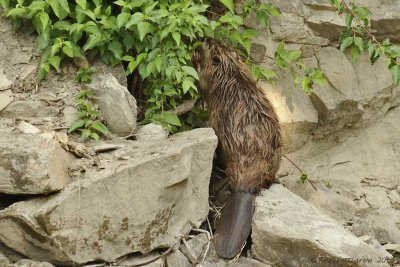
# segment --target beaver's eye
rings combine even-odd
[[[220,64],[220,60],[219,57],[215,56],[212,58],[212,64],[215,65],[219,65]]]

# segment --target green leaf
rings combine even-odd
[[[48,0],[48,2],[50,5],[55,15],[60,19],[61,14],[61,10],[59,9],[61,9],[60,4],[58,0]]]
[[[199,80],[199,77],[197,72],[193,67],[189,66],[182,66],[182,70],[187,74],[193,77],[198,80]]]
[[[100,137],[96,132],[92,132],[90,135],[90,137],[94,139],[96,141],[97,141],[101,138]]]
[[[68,13],[70,12],[69,6],[68,4],[68,0],[58,0],[62,9]]]
[[[108,46],[108,50],[112,52],[115,58],[119,60],[122,60],[122,52],[123,54],[122,44],[120,42],[116,41],[112,41]]]
[[[82,136],[83,140],[87,140],[87,139],[90,135],[92,132],[88,129],[83,129],[81,134],[81,138]]]
[[[61,58],[58,56],[54,56],[49,58],[49,63],[58,71],[60,71],[60,66]]]
[[[178,47],[180,45],[181,37],[180,33],[176,32],[172,33],[172,36],[177,44]]]
[[[180,121],[178,117],[175,113],[171,112],[163,112],[162,115],[163,120],[167,123],[173,125],[177,126],[181,126],[181,125]]]
[[[41,22],[42,27],[42,31],[46,31],[45,30],[48,25],[49,21],[49,16],[48,14],[44,12],[40,12],[39,15],[38,15]]]
[[[136,25],[144,20],[144,15],[142,13],[138,12],[137,12],[131,16],[129,20],[126,24],[125,29],[127,29],[134,25]]]
[[[354,37],[354,46],[355,44],[360,52],[364,51],[364,43],[362,38],[360,37]]]
[[[276,17],[281,15],[281,12],[279,8],[271,4],[261,3],[259,7],[260,10],[264,10],[266,11],[273,16],[275,16]]]
[[[399,65],[393,65],[390,70],[391,70],[393,80],[394,84],[398,85],[400,82],[400,69]]]
[[[70,133],[74,131],[79,128],[83,127],[85,123],[85,121],[81,119],[79,120],[77,120],[72,123],[68,131],[68,133]]]
[[[190,88],[196,88],[194,84],[192,79],[188,78],[185,78],[183,81],[182,85],[183,93],[187,93],[188,92]]]
[[[104,135],[107,135],[109,132],[108,128],[102,123],[98,121],[94,122],[91,126],[91,128],[92,128],[96,130]]]
[[[359,59],[361,55],[361,51],[359,50],[358,46],[354,45],[352,46],[351,46],[350,50],[350,54],[353,60],[357,60]]]
[[[5,10],[9,9],[10,0],[0,0],[0,6]]]
[[[53,28],[60,30],[66,31],[69,32],[71,27],[71,23],[68,21],[57,21],[53,26]]]
[[[126,55],[125,57],[124,55],[122,59],[125,61],[134,61],[134,58],[132,56]]]
[[[71,58],[75,57],[74,56],[74,53],[72,49],[73,48],[71,48],[67,46],[63,46],[62,50],[64,54]]]
[[[234,4],[234,0],[220,0],[221,3],[225,6],[233,13],[234,13],[234,8],[235,8]]]
[[[87,1],[85,0],[76,0],[76,2],[81,8],[86,9]]]
[[[126,25],[126,24],[131,16],[130,13],[120,13],[117,17],[117,27],[120,28]]]
[[[345,19],[346,25],[348,29],[351,29],[351,26],[354,18],[352,14],[347,14]]]
[[[300,58],[301,54],[301,51],[299,50],[292,50],[291,52],[290,50],[287,56],[288,59],[294,61]]]
[[[136,26],[138,27],[139,37],[140,41],[144,41],[143,40],[148,33],[152,31],[152,25],[150,23],[146,22],[141,22]]]
[[[353,45],[354,38],[352,37],[349,37],[345,38],[342,42],[340,46],[340,51],[344,52],[346,48],[350,46],[352,43]]]

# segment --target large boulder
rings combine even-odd
[[[379,264],[379,259],[390,256],[390,254],[376,251],[344,228],[334,220],[321,212],[307,202],[280,185],[272,185],[268,190],[264,190],[261,196],[257,197],[253,223],[252,238],[253,244],[252,249],[256,258],[267,262],[271,262],[275,265],[294,266],[388,266],[388,264]]]
[[[54,264],[84,263],[95,260],[101,260],[110,262],[123,255],[138,251],[145,253],[157,248],[168,247],[176,243],[180,235],[185,235],[193,226],[198,227],[208,214],[208,187],[213,156],[217,143],[217,139],[212,129],[205,128],[177,134],[166,140],[147,142],[124,141],[120,149],[104,154],[101,169],[88,169],[84,175],[56,195],[19,202],[0,212],[0,241],[15,250],[33,259],[40,261],[48,261]]]

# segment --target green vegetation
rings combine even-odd
[[[76,96],[75,103],[79,110],[76,115],[77,115],[77,119],[72,123],[68,131],[70,133],[78,130],[81,132],[81,136],[84,141],[91,138],[97,141],[100,137],[100,135],[106,135],[110,132],[105,125],[100,121],[101,113],[97,110],[94,107],[91,100],[94,96],[93,91],[89,90],[83,90]]]
[[[90,59],[99,56],[108,64],[115,65],[125,61],[127,65],[127,74],[137,71],[142,79],[147,79],[146,93],[148,104],[144,122],[158,122],[172,132],[192,127],[199,118],[206,118],[203,112],[198,110],[180,118],[170,111],[186,100],[200,97],[195,82],[199,77],[192,64],[193,51],[201,44],[199,40],[208,37],[226,41],[246,58],[256,78],[271,79],[277,78],[276,73],[257,65],[252,64],[249,55],[253,38],[258,34],[256,29],[244,27],[244,20],[254,13],[263,28],[268,26],[268,17],[281,15],[279,9],[270,4],[248,1],[241,9],[235,11],[233,0],[219,1],[227,8],[220,14],[216,14],[206,1],[180,0],[119,0],[115,1],[95,0],[79,0],[75,1],[59,0],[0,0],[5,16],[11,18],[15,29],[19,27],[22,21],[31,22],[32,31],[38,33],[37,48],[42,54],[40,66],[39,79],[44,79],[52,68],[59,71],[62,60],[86,57]],[[302,73],[294,75],[296,81],[301,82],[305,91],[311,94],[313,82],[321,83],[323,79],[322,72],[312,69],[307,69],[298,61],[301,51],[286,51],[282,45],[277,53],[277,59],[281,62],[280,67],[292,70],[300,69]],[[94,69],[80,69],[77,79],[82,82],[90,82],[90,75]],[[202,116],[195,118],[198,114]]]
[[[391,71],[394,83],[398,85],[400,82],[400,46],[391,44],[390,40],[386,39],[381,42],[377,40],[375,36],[371,32],[371,20],[372,12],[368,9],[364,7],[354,5],[353,3],[348,4],[345,0],[330,0],[332,6],[336,8],[339,14],[345,14],[346,29],[342,32],[340,40],[341,42],[340,49],[343,53],[347,49],[349,49],[350,54],[354,60],[358,60],[361,54],[366,51],[369,53],[371,64],[374,64],[383,55],[387,61],[387,68]]]

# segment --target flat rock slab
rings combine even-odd
[[[49,193],[63,189],[69,181],[69,177],[67,173],[69,163],[73,157],[69,153],[62,149],[58,142],[54,140],[51,134],[22,134],[14,132],[2,133],[0,136],[0,192],[10,194],[40,194]]]
[[[269,190],[264,190],[261,196],[257,197],[253,224],[252,237],[253,245],[252,249],[256,258],[274,265],[285,266],[390,266],[385,263],[379,263],[380,259],[391,256],[375,250],[346,230],[334,220],[321,212],[307,202],[285,188],[281,185],[272,185]]]
[[[111,262],[121,256],[134,252],[146,253],[160,247],[169,247],[177,243],[180,234],[186,234],[193,227],[198,227],[208,214],[208,189],[214,152],[217,145],[217,139],[212,129],[204,128],[174,135],[169,139],[151,142],[140,142],[134,141],[126,142],[124,147],[114,151],[116,157],[126,158],[126,160],[106,162],[101,170],[88,170],[83,177],[67,186],[64,190],[53,196],[33,199],[23,202],[19,202],[0,212],[0,241],[15,250],[37,261],[47,261],[57,265],[62,265],[75,263],[80,264],[95,260]]]

